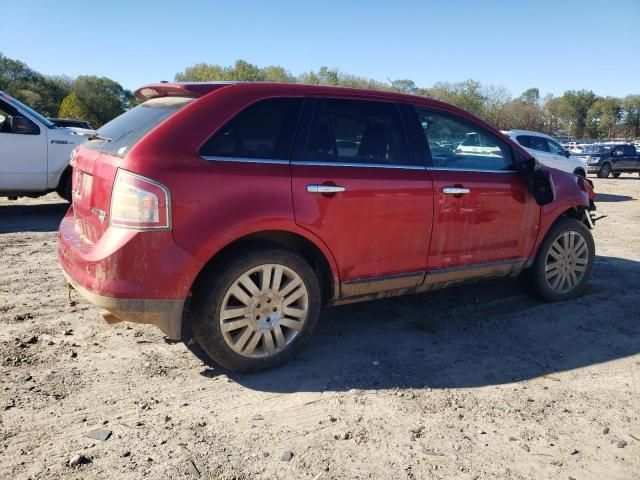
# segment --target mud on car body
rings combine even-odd
[[[590,277],[595,251],[590,230],[594,196],[592,185],[587,179],[539,165],[531,155],[483,121],[451,105],[419,97],[346,88],[258,83],[159,84],[145,86],[135,93],[144,102],[101,128],[96,135],[74,151],[73,205],[59,227],[59,258],[69,283],[90,301],[106,309],[105,318],[156,324],[170,338],[181,339],[187,331],[220,366],[237,371],[254,371],[272,367],[289,359],[313,332],[322,307],[423,291],[499,276],[519,276],[533,293],[548,301],[565,300],[581,293]],[[470,136],[483,146],[480,150],[459,147]]]

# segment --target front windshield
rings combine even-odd
[[[25,112],[36,119],[47,127],[50,128],[55,128],[55,124],[34,110],[22,103],[16,99],[6,94],[0,94],[2,98],[15,107]]]
[[[595,145],[586,148],[585,153],[594,154],[601,154],[610,152],[612,148],[611,146],[599,145]]]

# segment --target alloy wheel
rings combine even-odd
[[[301,277],[293,270],[283,265],[275,264],[265,264],[253,268],[240,275],[232,284],[225,294],[220,311],[219,323],[225,343],[235,352],[246,357],[255,358],[271,356],[286,349],[299,334],[308,316],[309,306],[309,293]]]
[[[545,265],[545,278],[550,288],[555,292],[561,294],[567,293],[579,285],[587,270],[589,259],[589,252],[586,240],[579,232],[573,231],[565,231],[552,243],[548,250]]]

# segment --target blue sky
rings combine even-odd
[[[438,1],[286,1],[151,1],[141,0],[93,2],[3,0],[0,12],[0,53],[23,61],[45,74],[90,74],[110,77],[131,89],[157,80],[173,80],[175,73],[198,62],[229,64],[240,58],[259,65],[280,64],[295,74],[328,65],[349,73],[379,80],[409,78],[424,88],[438,81],[454,82],[472,78],[486,84],[503,85],[516,97],[527,87],[539,87],[542,93],[562,94],[567,89],[591,89],[598,94],[620,96],[640,92],[640,0],[592,1]]]

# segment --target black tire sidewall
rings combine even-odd
[[[612,171],[611,168],[610,164],[606,163],[599,169],[598,173],[598,177],[601,178],[608,178]]]
[[[549,301],[564,301],[579,295],[583,292],[590,278],[595,258],[595,243],[592,235],[589,229],[583,223],[576,219],[564,217],[556,222],[550,229],[541,245],[528,278],[537,295],[543,299]],[[568,231],[577,231],[586,241],[589,254],[589,258],[586,271],[579,283],[573,290],[562,294],[553,291],[546,281],[545,271],[546,267],[546,260],[550,246],[559,236]]]
[[[56,192],[61,198],[71,203],[72,201],[72,169],[69,168],[63,173]]]
[[[305,260],[296,254],[285,249],[276,247],[269,247],[262,249],[246,251],[229,259],[214,269],[205,272],[194,290],[192,324],[194,337],[205,352],[219,365],[228,370],[238,372],[255,372],[275,367],[289,360],[311,335],[318,321],[321,308],[320,288],[317,276]],[[224,296],[233,283],[244,273],[254,267],[269,263],[285,265],[295,271],[303,280],[309,296],[309,313],[299,334],[286,349],[272,356],[264,358],[249,358],[238,354],[227,345],[220,328],[219,317]]]

